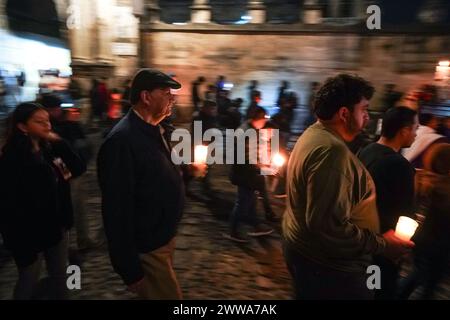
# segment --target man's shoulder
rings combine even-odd
[[[385,148],[381,145],[376,142],[374,142],[367,145],[361,149],[358,153],[358,158],[367,165],[367,162],[372,162],[376,159],[380,159],[381,158],[387,153],[387,149]]]
[[[135,135],[134,131],[130,125],[129,121],[124,118],[117,124],[116,124],[106,136],[101,146],[100,151],[105,150],[105,148],[112,148],[116,146],[130,145],[133,140],[133,136]]]
[[[400,168],[401,168],[413,171],[414,170],[412,165],[405,157],[398,153],[395,153],[386,158],[387,163],[390,164],[395,167]]]
[[[351,153],[345,144],[332,136],[326,136],[326,135],[319,138],[311,139],[307,136],[303,137],[303,142],[301,137],[294,148],[293,154],[291,156],[298,160],[297,163],[305,167],[321,168],[321,170],[328,170],[341,169],[350,161]]]
[[[347,146],[344,142],[328,131],[315,128],[312,128],[305,131],[306,134],[298,139],[303,141],[306,147],[310,149],[310,151],[316,154],[325,155],[331,154],[337,157],[346,157],[351,153]]]
[[[382,149],[380,147],[381,145],[375,142],[374,142],[372,143],[371,143],[362,148],[360,154],[366,155],[365,154],[377,153],[381,152]]]
[[[402,172],[414,172],[414,169],[411,163],[403,156],[397,152],[393,152],[391,153],[387,153],[383,156],[379,158],[376,164],[376,167],[379,171],[389,175],[390,173],[394,173],[398,174]]]
[[[105,142],[111,140],[117,140],[128,139],[134,134],[135,130],[133,130],[133,127],[128,116],[122,118],[111,130],[106,136],[105,138]]]

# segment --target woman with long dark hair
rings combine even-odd
[[[57,299],[67,298],[66,283],[65,279],[68,247],[67,232],[73,224],[73,217],[69,179],[81,175],[86,169],[84,162],[72,151],[68,144],[52,131],[48,112],[38,103],[21,103],[13,112],[7,137],[0,156],[0,231],[3,237],[5,246],[12,254],[18,269],[19,277],[14,292],[14,299],[33,299],[39,280],[42,255],[45,259],[49,278],[50,298]]]

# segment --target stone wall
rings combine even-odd
[[[433,82],[436,61],[449,55],[450,37],[440,34],[422,35],[396,33],[380,35],[371,35],[355,32],[304,32],[294,31],[292,26],[289,30],[265,31],[260,28],[253,30],[232,29],[221,26],[209,29],[180,28],[159,24],[152,27],[144,35],[144,45],[145,65],[162,69],[168,72],[175,73],[184,86],[179,93],[179,103],[187,106],[190,102],[190,83],[199,75],[205,76],[208,83],[213,83],[218,75],[225,75],[235,86],[232,92],[232,97],[248,98],[247,88],[249,80],[258,79],[263,95],[263,106],[271,106],[276,99],[277,89],[281,80],[288,80],[291,84],[291,89],[299,93],[302,103],[308,99],[308,84],[312,81],[323,81],[326,77],[342,72],[357,73],[371,80],[381,93],[383,84],[389,82],[396,83],[403,92],[424,83]]]

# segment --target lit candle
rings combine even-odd
[[[414,220],[408,217],[404,216],[400,216],[397,223],[395,232],[395,236],[405,241],[409,241],[414,234],[418,226],[418,223]]]
[[[208,148],[207,146],[199,145],[197,146],[195,146],[194,153],[194,163],[201,164],[205,164],[207,159],[207,154]]]
[[[273,164],[277,167],[282,167],[284,165],[285,161],[285,158],[280,154],[278,153],[274,155],[273,160]]]

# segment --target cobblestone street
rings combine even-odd
[[[289,299],[291,295],[290,280],[282,255],[279,232],[263,239],[253,240],[249,243],[240,246],[224,238],[222,234],[228,230],[228,215],[233,206],[235,187],[229,183],[227,170],[224,166],[211,169],[214,199],[209,199],[201,194],[200,186],[195,180],[190,187],[194,196],[186,198],[185,212],[178,233],[174,264],[185,299]],[[133,299],[133,295],[126,290],[122,282],[111,266],[106,245],[82,254],[82,289],[71,291],[72,299]],[[88,191],[87,205],[89,217],[90,231],[92,236],[102,237],[102,224],[99,191],[96,176],[94,161],[90,166],[85,178],[85,186]],[[5,257],[0,262],[0,299],[10,299],[17,275],[13,259]],[[281,214],[283,208],[273,206],[277,213]],[[76,246],[73,233],[72,246]]]
[[[235,187],[228,181],[228,167],[222,166],[212,166],[211,173],[213,190],[212,200],[202,194],[200,182],[195,181],[189,186],[193,194],[186,198],[185,210],[179,230],[177,241],[174,264],[185,299],[291,299],[293,295],[289,275],[284,262],[281,246],[279,224],[272,224],[277,231],[270,236],[252,240],[248,243],[238,244],[224,238],[222,234],[228,230],[228,216],[233,206]],[[134,295],[127,291],[118,275],[112,269],[107,251],[106,245],[81,254],[81,290],[71,290],[71,299],[135,299]],[[102,222],[100,208],[101,201],[96,176],[94,160],[84,178],[87,192],[87,203],[91,237],[102,238]],[[14,263],[9,256],[0,259],[0,299],[11,299],[17,274]],[[450,299],[449,278],[436,294],[438,299]],[[272,199],[272,205],[277,214],[282,214],[284,200]],[[100,141],[100,135],[96,134],[90,137],[95,141]],[[262,203],[258,203],[258,211],[262,218]],[[75,247],[75,234],[71,238],[72,247]]]

